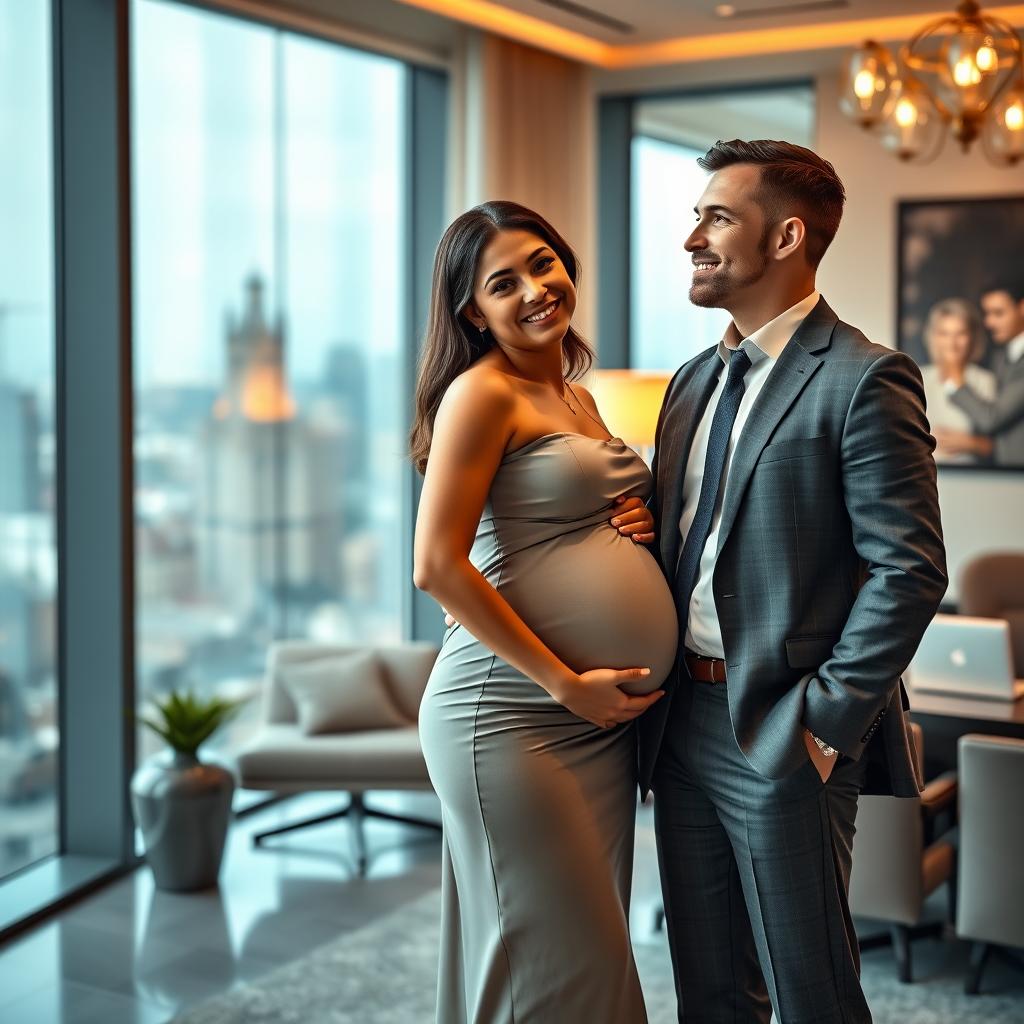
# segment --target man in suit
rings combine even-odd
[[[992,285],[980,298],[985,325],[998,349],[995,369],[998,379],[998,392],[994,400],[987,400],[979,395],[966,383],[962,371],[946,382],[950,400],[968,415],[976,432],[993,438],[994,444],[994,460],[997,465],[1024,467],[1024,282]]]
[[[808,150],[784,142],[718,142],[699,163],[713,173],[696,209],[698,224],[684,245],[694,261],[691,302],[728,309],[734,320],[721,343],[690,360],[675,374],[665,397],[656,440],[654,507],[661,561],[675,589],[680,625],[680,659],[666,696],[640,719],[641,791],[653,788],[661,873],[681,1021],[768,1022],[773,1008],[781,1024],[869,1021],[847,898],[856,805],[860,791],[916,797],[919,787],[900,678],[947,586],[933,458],[919,369],[908,356],[871,343],[855,328],[839,320],[815,288],[815,271],[839,224],[845,194],[832,165]]]

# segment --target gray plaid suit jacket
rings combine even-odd
[[[915,796],[920,791],[911,736],[904,719],[908,701],[901,678],[947,587],[933,451],[919,369],[907,355],[870,343],[859,330],[841,321],[822,298],[785,347],[754,405],[731,458],[713,587],[727,661],[729,710],[736,738],[751,767],[767,778],[781,778],[807,762],[803,726],[851,759],[867,758],[865,792]],[[693,437],[723,365],[713,347],[682,366],[669,385],[657,428],[653,500],[661,564],[672,582],[679,554],[683,475]],[[641,792],[648,792],[672,701],[689,701],[691,684],[680,662],[663,698],[638,720]]]

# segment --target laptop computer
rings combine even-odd
[[[911,665],[910,680],[913,689],[928,692],[1011,701],[1024,697],[1024,680],[1015,679],[1009,625],[1005,620],[937,614],[927,628]]]

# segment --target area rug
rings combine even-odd
[[[432,1024],[440,899],[435,890],[391,914],[328,943],[253,982],[239,986],[175,1017],[174,1024]],[[914,944],[916,983],[906,986],[897,981],[891,952],[881,948],[863,956],[863,982],[877,1024],[1024,1024],[1024,980],[992,966],[992,993],[969,998],[962,993],[965,959],[959,944],[923,938]],[[651,1024],[672,1024],[676,1019],[669,957],[663,934],[634,944]]]

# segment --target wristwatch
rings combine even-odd
[[[828,758],[836,756],[838,751],[827,743],[811,733],[811,737],[823,755]]]

